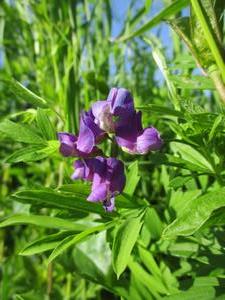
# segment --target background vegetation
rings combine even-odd
[[[224,40],[224,1],[197,0],[157,1],[126,1],[122,4],[116,1],[80,0],[55,1],[39,0],[2,0],[0,4],[0,99],[1,103],[0,138],[0,218],[0,299],[32,300],[55,299],[188,299],[225,299],[224,285],[225,271],[224,267],[225,181],[225,118],[224,113],[225,91]],[[105,213],[100,205],[86,202],[90,187],[82,182],[71,182],[73,160],[64,159],[58,152],[57,131],[68,131],[77,134],[80,112],[96,100],[106,98],[109,90],[113,86],[125,87],[132,92],[137,110],[142,110],[145,124],[157,126],[164,140],[163,149],[155,154],[151,153],[142,157],[127,155],[121,151],[118,156],[126,163],[127,183],[123,194],[117,198],[117,211],[111,214]],[[104,150],[110,155],[111,145],[103,144]]]

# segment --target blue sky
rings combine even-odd
[[[129,7],[132,1],[133,0],[111,0],[111,3],[113,12],[112,33],[112,37],[117,37],[120,33],[123,27],[124,27],[124,23],[126,19],[126,15]],[[170,32],[169,26],[165,23],[161,22],[159,26],[154,27],[150,32],[156,35],[158,32],[162,42],[164,46],[167,46],[167,54],[170,55],[172,45],[171,41]],[[162,0],[153,0],[152,4],[148,13],[144,15],[143,23],[149,20],[163,9],[165,5]],[[145,0],[136,0],[133,11],[132,10],[133,15],[145,4]],[[182,16],[189,16],[189,8],[182,9]]]
[[[124,23],[126,19],[127,12],[132,1],[133,0],[111,0],[112,9],[113,13],[112,26],[112,38],[118,37],[124,27]],[[155,35],[159,37],[165,50],[166,57],[172,57],[173,45],[171,35],[171,30],[165,22],[161,22],[158,26],[154,27],[150,32]],[[144,18],[140,21],[143,23],[147,22],[149,20],[163,9],[165,5],[162,0],[153,0],[150,8],[149,12],[145,14]],[[133,16],[145,3],[145,0],[136,0],[132,13]],[[155,79],[160,82],[163,80],[162,76],[159,70],[157,70],[155,75]],[[189,8],[182,9],[182,16],[189,16]],[[141,25],[137,24],[137,28]]]

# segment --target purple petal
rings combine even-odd
[[[149,152],[149,151],[158,150],[161,148],[162,144],[162,140],[158,131],[153,127],[149,127],[149,128],[144,129],[143,133],[137,138],[137,152],[140,154],[145,154]]]
[[[76,156],[77,154],[76,144],[77,138],[75,135],[64,132],[60,132],[62,133],[58,133],[58,138],[60,142],[60,151],[62,155],[67,157],[68,156]]]
[[[102,139],[105,135],[105,134],[101,128],[95,123],[95,119],[93,114],[91,110],[89,110],[89,111],[85,113],[83,119],[85,123],[85,125],[89,127],[93,133],[95,138],[95,141],[96,143],[102,140]]]
[[[116,115],[120,116],[124,114],[126,117],[126,115],[134,112],[134,104],[133,99],[131,93],[127,90],[123,88],[119,88],[119,89],[114,88],[112,89],[111,89],[109,94],[107,100],[111,101],[111,112],[115,115]]]
[[[93,202],[104,201],[106,199],[107,195],[107,186],[103,181],[103,183],[96,185],[92,186],[92,190],[90,195],[88,196],[87,200]]]
[[[120,146],[126,149],[126,151],[132,154],[136,152],[136,146],[137,138],[140,133],[142,129],[141,120],[141,112],[136,113],[135,111],[132,116],[129,118],[129,122],[127,125],[123,125],[119,126],[116,130],[116,140],[119,146]]]
[[[112,88],[111,88],[108,95],[107,100],[109,102],[114,102],[117,95],[118,89],[119,88],[114,88],[116,87]]]
[[[110,105],[109,104],[107,101],[96,101],[92,106],[92,112],[94,116],[94,117],[98,119],[99,115],[104,111],[105,111],[106,107]]]
[[[113,116],[110,110],[110,103],[107,101],[97,101],[97,102],[93,104],[92,108],[93,114],[95,117],[95,123],[104,131],[109,133],[114,132],[115,128],[113,117]]]
[[[109,183],[109,189],[112,194],[115,195],[119,193],[121,193],[124,188],[126,180],[124,172],[124,166],[122,162],[121,161],[114,158],[108,158],[107,161],[108,171],[107,176],[107,180]]]
[[[106,210],[104,211],[111,212],[115,210],[115,199],[113,196],[112,198],[103,202],[103,208]]]
[[[93,148],[95,145],[95,138],[94,134],[90,128],[86,125],[84,117],[86,116],[82,115],[80,121],[80,130],[77,142],[77,149],[82,152],[89,153],[93,150]]]
[[[85,166],[83,161],[79,160],[76,160],[74,164],[75,170],[71,177],[71,178],[75,180],[78,179],[84,179],[85,177]]]
[[[71,178],[75,180],[78,179],[82,179],[86,180],[91,181],[93,180],[94,172],[94,163],[96,159],[94,158],[90,158],[92,159],[87,159],[79,160],[75,161],[74,166],[75,170]]]

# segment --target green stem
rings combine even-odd
[[[211,32],[204,15],[202,11],[201,4],[200,6],[199,0],[191,0],[191,3],[195,13],[202,27],[203,31],[205,35],[206,40],[213,55],[217,65],[221,73],[222,79],[223,77],[223,81],[225,84],[225,65],[222,57],[214,38]]]
[[[225,104],[225,86],[221,77],[220,72],[219,72],[216,70],[212,71],[214,72],[209,72],[209,75],[212,80],[214,83],[215,87],[217,91],[220,96],[220,97],[224,104]]]

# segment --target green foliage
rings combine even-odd
[[[210,192],[191,201],[186,205],[181,215],[172,223],[164,230],[163,237],[166,238],[172,238],[178,235],[182,235],[187,236],[192,234],[200,228],[209,218],[213,211],[225,205],[225,189],[221,187],[221,189]]]
[[[122,273],[125,269],[128,263],[129,263],[130,255],[135,244],[142,226],[143,213],[139,212],[140,216],[133,216],[129,218],[125,221],[117,228],[116,229],[116,233],[113,242],[112,252],[113,258],[112,256],[113,267],[118,278],[119,278]]]
[[[180,1],[129,1],[126,13],[122,15],[123,2],[90,0],[70,1],[23,0],[13,1],[3,0],[0,9],[0,97],[1,101],[0,144],[0,299],[34,300],[53,299],[59,300],[114,299],[140,300],[169,299],[224,299],[225,271],[224,267],[225,185],[225,127],[224,106],[225,101],[224,60],[224,0]],[[71,180],[74,158],[65,160],[59,153],[58,132],[78,133],[79,115],[82,110],[87,110],[97,99],[106,99],[109,89],[114,86],[121,86],[131,91],[134,97],[136,109],[141,111],[145,126],[154,126],[159,130],[164,142],[161,151],[140,156],[132,156],[118,150],[118,158],[124,162],[126,167],[126,185],[122,194],[116,197],[116,210],[112,213],[105,212],[101,204],[86,201],[90,191],[90,185]],[[102,142],[101,147],[108,156],[116,150]],[[113,32],[120,32],[118,39],[112,36]],[[123,16],[123,25],[116,21]]]
[[[8,137],[16,141],[31,144],[45,144],[45,141],[33,130],[29,126],[16,123],[9,120],[4,120],[4,121],[0,123],[0,131],[2,132]]]

